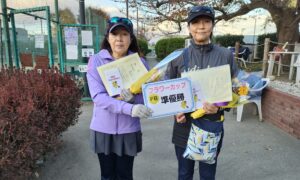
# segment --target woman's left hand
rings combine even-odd
[[[127,102],[133,102],[134,98],[134,96],[130,91],[129,89],[122,89],[121,92],[120,96],[122,99],[123,100]]]
[[[212,104],[205,102],[204,101],[203,108],[204,109],[206,114],[216,114],[217,113],[219,108],[213,104]]]

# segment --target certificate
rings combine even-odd
[[[119,70],[120,78],[120,82],[122,82],[123,86],[123,88],[129,89],[131,85],[132,84],[140,78],[140,77],[148,72],[146,68],[140,59],[140,58],[137,53],[130,55],[119,59],[107,64],[101,66],[97,68],[99,74],[107,91],[110,96],[114,96],[115,92],[111,85],[109,73],[106,73],[111,70],[116,72],[116,71],[112,69],[117,69],[118,72]]]
[[[152,117],[149,118],[155,118],[173,115],[179,113],[183,113],[190,112],[194,110],[194,104],[191,81],[187,78],[180,78],[176,79],[169,80],[156,82],[152,83],[144,84],[142,88],[144,101],[145,105],[153,110]]]
[[[191,79],[193,86],[193,90],[195,98],[196,103],[196,107],[197,109],[202,107],[202,103],[205,101],[210,103],[227,102],[231,101],[232,99],[232,85],[230,69],[229,65],[225,65],[221,66],[215,67],[205,69],[190,71],[182,73],[181,77],[187,77]]]
[[[106,70],[104,71],[105,77],[106,77],[108,82],[109,88],[111,91],[111,96],[119,95],[120,93],[123,88],[123,84],[120,72],[119,71],[117,68],[113,68],[113,69]]]

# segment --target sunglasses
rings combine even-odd
[[[108,20],[109,25],[112,25],[118,23],[122,23],[130,27],[134,26],[133,25],[131,21],[132,20],[130,20],[127,18],[116,17],[112,17],[112,18]]]
[[[191,14],[191,13],[206,12],[204,13],[215,15],[215,13],[213,9],[209,7],[205,6],[194,6],[190,11],[189,13]]]

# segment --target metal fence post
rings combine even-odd
[[[64,64],[63,50],[62,45],[62,33],[60,23],[60,18],[58,8],[58,0],[55,0],[55,7],[56,23],[57,37],[58,51],[59,57],[60,71],[61,73],[65,73]]]
[[[19,53],[17,43],[17,34],[16,30],[15,23],[14,13],[13,12],[10,16],[11,20],[12,32],[14,47],[14,54],[15,64],[17,68],[20,68],[19,63],[20,62],[19,59]]]
[[[46,6],[46,17],[47,21],[48,35],[48,40],[49,44],[48,42],[49,59],[49,64],[51,68],[52,68],[54,64],[53,51],[52,37],[51,28],[51,24],[50,20],[51,16],[50,15],[50,11],[49,6]]]
[[[13,64],[11,56],[11,46],[9,32],[8,18],[7,11],[7,5],[6,0],[1,0],[2,14],[3,22],[4,38],[5,49],[6,61],[10,68],[14,67],[13,66]]]

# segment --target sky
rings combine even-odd
[[[253,35],[255,30],[255,35],[266,33],[275,32],[275,28],[274,24],[263,28],[263,25],[266,17],[270,15],[264,12],[259,18],[253,11],[246,15],[241,18],[246,18],[250,15],[252,18],[236,21],[234,23],[226,22],[220,22],[215,26],[214,33],[216,35],[233,34],[242,35]],[[125,8],[125,3],[117,3],[110,0],[85,0],[85,6],[88,7],[101,8],[111,16],[121,16],[125,17],[125,14],[120,12],[119,9]],[[21,8],[30,8],[36,6],[45,6],[49,5],[52,12],[54,12],[54,0],[7,0],[7,5],[16,9]],[[46,25],[42,24],[27,17],[24,20],[24,16],[18,15],[16,18],[17,27],[22,27],[28,29],[32,33],[36,30],[38,26],[42,32]],[[78,0],[59,0],[59,9],[70,8],[75,15],[79,15],[79,4]],[[187,35],[188,33],[186,26],[187,25],[183,25],[183,31],[179,34],[183,35]],[[169,29],[172,27],[169,25],[163,25],[162,28],[165,29]],[[130,13],[134,13],[131,10]],[[157,32],[153,33],[157,35]]]
[[[49,5],[52,12],[54,12],[54,4],[55,0],[7,0],[7,5],[8,7],[17,8],[30,8],[36,6],[47,6]],[[111,14],[120,15],[119,11],[118,13],[118,8],[121,8],[122,4],[113,2],[112,0],[85,0],[85,6],[88,7],[90,6],[98,8],[102,8],[104,9]],[[61,9],[67,8],[71,9],[74,14],[79,14],[79,0],[58,0],[60,10]]]
[[[47,32],[46,26],[46,22],[45,21],[39,22],[41,21],[35,21],[31,18],[27,16],[20,14],[22,15],[17,15],[15,16],[16,26],[18,28],[25,28],[30,34],[43,33]],[[36,7],[43,6],[50,6],[50,10],[53,14],[55,10],[54,8],[54,4],[55,0],[7,0],[7,6],[16,9],[20,9]],[[125,17],[125,15],[121,13],[120,13],[119,9],[122,9],[121,5],[110,0],[85,0],[85,7],[89,7],[90,6],[96,8],[101,8],[105,10],[109,15],[114,16],[121,16]],[[59,5],[59,9],[63,9],[68,8],[73,12],[76,17],[79,13],[79,0],[58,0]],[[37,13],[32,13],[34,14],[45,17],[45,13],[43,12],[35,12]],[[0,9],[0,13],[2,11],[1,7]]]

